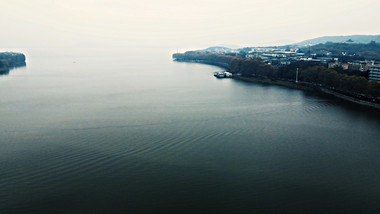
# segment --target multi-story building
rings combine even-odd
[[[369,68],[369,80],[374,80],[378,82],[380,82],[380,65],[371,65],[367,68]]]

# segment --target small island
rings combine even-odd
[[[26,64],[25,59],[26,61],[26,59],[25,55],[21,53],[9,52],[4,52],[0,53],[0,75],[9,73],[10,69],[17,67],[25,66]]]
[[[317,91],[331,95],[352,102],[376,108],[380,108],[380,81],[376,69],[380,67],[377,61],[380,56],[380,44],[373,41],[367,44],[333,43],[320,44],[303,48],[294,47],[243,48],[235,50],[218,47],[214,47],[203,50],[180,53],[173,54],[174,61],[178,61],[202,63],[219,66],[233,74],[233,78],[246,81],[280,85],[292,88]]]

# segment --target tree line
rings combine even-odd
[[[329,69],[316,63],[312,63],[298,62],[290,64],[290,65],[278,68],[267,64],[257,59],[234,59],[231,64],[231,73],[239,73],[243,76],[247,77],[252,76],[267,78],[275,80],[280,79],[282,80],[295,81],[297,73],[297,67],[298,69],[298,81],[326,87],[346,93],[353,94],[359,94],[365,96],[380,97],[380,83],[373,81],[369,81],[363,76],[350,75],[339,73],[333,69]]]
[[[190,51],[183,53],[185,54],[179,53],[173,54],[173,58],[178,61],[188,61],[199,62],[220,66],[229,69],[232,61],[238,58],[239,57],[220,54],[205,53],[194,51]]]

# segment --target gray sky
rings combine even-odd
[[[134,47],[139,46],[150,47],[197,48],[223,44],[246,46],[263,45],[278,43],[284,40],[300,41],[327,35],[380,34],[380,0],[374,0],[245,0],[108,0],[1,0],[0,25],[1,32],[0,47],[7,48],[40,47]]]

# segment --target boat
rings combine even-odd
[[[214,76],[218,78],[231,78],[232,77],[232,73],[228,72],[224,72],[218,71],[220,72],[214,72]]]
[[[224,72],[214,72],[214,76],[218,78],[224,78],[225,76]]]
[[[228,78],[232,78],[232,73],[228,72],[223,72],[225,73],[225,77]]]

